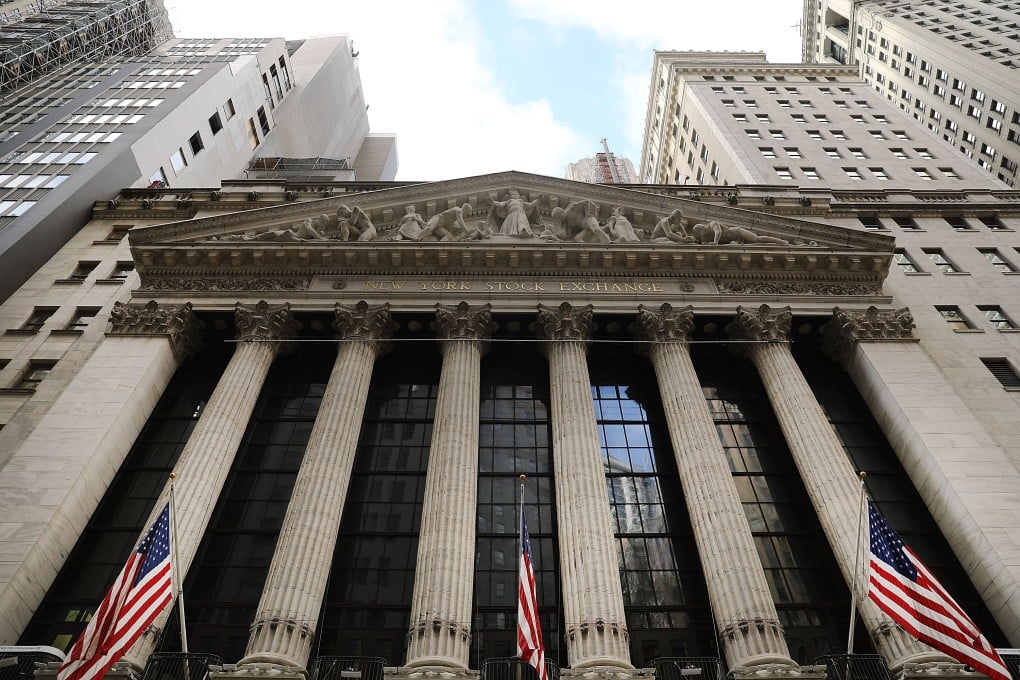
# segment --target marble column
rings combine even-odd
[[[567,302],[557,307],[539,306],[537,323],[550,369],[550,398],[563,607],[569,666],[575,669],[603,666],[630,668],[629,642],[619,570],[618,551],[606,488],[605,474],[597,428],[586,357],[591,334],[593,311],[591,305],[575,308]]]
[[[760,559],[713,420],[692,362],[687,342],[694,325],[692,307],[676,310],[664,303],[658,310],[639,307],[638,328],[640,337],[650,343],[644,347],[654,366],[680,478],[718,630],[723,643],[727,666],[731,668],[775,664],[793,666]]]
[[[871,307],[861,311],[834,309],[832,321],[825,326],[825,351],[846,369],[945,538],[1009,640],[1020,644],[1020,589],[1015,578],[1009,577],[1011,563],[1001,542],[990,540],[989,524],[994,524],[995,532],[1016,532],[1020,527],[1020,518],[1005,522],[991,508],[1013,507],[1016,503],[1013,462],[989,430],[989,425],[978,420],[913,333],[914,321],[908,308],[883,310]],[[1008,427],[1012,421],[1004,416],[998,419]]]
[[[437,305],[437,322],[443,357],[428,463],[408,639],[407,667],[438,666],[464,670],[468,667],[474,578],[480,402],[480,366],[491,322],[490,305],[472,306],[462,302],[455,306]]]
[[[848,585],[854,581],[854,566],[858,566],[858,612],[877,649],[885,657],[894,673],[908,663],[951,662],[950,658],[910,637],[865,596],[861,598],[866,552],[863,545],[858,555],[857,537],[860,513],[860,495],[858,478],[839,438],[813,394],[790,350],[789,337],[792,315],[788,307],[777,311],[764,304],[757,310],[739,309],[730,330],[735,339],[749,341],[738,346],[738,352],[749,358],[757,369],[800,475],[835,558]]]
[[[390,317],[388,304],[372,306],[363,301],[354,306],[336,304],[334,326],[340,339],[337,356],[313,426],[283,523],[245,655],[239,664],[270,663],[299,668],[306,667],[325,593],[352,471],[375,360],[395,326]]]
[[[0,450],[0,513],[6,534],[19,540],[6,540],[0,565],[0,640],[16,641],[30,620],[89,521],[182,360],[199,349],[200,331],[190,303],[163,306],[151,301],[145,305],[116,303],[110,313],[110,330],[49,407],[33,419],[20,419],[27,432],[21,445],[13,450]],[[41,486],[37,470],[60,470]]]
[[[179,579],[186,577],[231,466],[271,365],[277,355],[282,340],[297,330],[288,304],[274,306],[262,301],[254,305],[236,304],[235,312],[238,342],[231,358],[192,432],[175,466],[176,533]],[[125,656],[132,664],[141,667],[154,648],[169,614],[169,608],[159,616]],[[168,495],[167,487],[155,507],[156,513]]]

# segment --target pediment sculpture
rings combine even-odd
[[[485,219],[471,219],[480,216],[481,210],[468,203],[453,206],[434,214],[426,220],[413,204],[406,205],[400,218],[377,227],[365,211],[357,206],[340,205],[335,214],[323,213],[286,227],[221,236],[213,240],[249,242],[360,242],[413,241],[417,242],[490,240],[503,241],[533,240],[601,244],[670,243],[693,245],[791,245],[790,240],[758,233],[748,228],[713,220],[692,224],[679,208],[663,216],[650,228],[635,225],[625,206],[615,205],[605,219],[601,218],[601,205],[589,199],[576,200],[563,207],[542,205],[543,194],[525,195],[514,188],[500,198],[490,198]],[[792,242],[793,245],[816,245],[812,243]]]

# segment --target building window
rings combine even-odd
[[[148,188],[162,188],[168,186],[168,180],[164,169],[161,165],[154,174],[150,177],[149,181]]]
[[[951,261],[945,255],[942,249],[932,248],[924,248],[922,252],[925,252],[940,271],[945,274],[960,273],[960,269]]]
[[[774,168],[777,175],[780,179],[789,180],[793,179],[793,175],[788,167],[777,167]]]
[[[821,179],[820,175],[815,167],[802,167],[801,171],[806,179],[813,180],[817,180]]]
[[[134,262],[130,261],[118,261],[111,272],[108,278],[114,280],[125,280],[134,270]]]
[[[837,148],[833,148],[824,148],[824,151],[828,157],[835,159],[841,159],[842,156]]]
[[[979,217],[979,219],[984,225],[987,228],[994,231],[1007,230],[1008,228],[997,215],[989,215]]]
[[[130,224],[114,224],[104,240],[119,242],[126,236],[128,232],[134,225]]]
[[[283,78],[285,87],[288,91],[292,88],[292,83],[288,67],[284,58],[280,57],[278,61]]]
[[[32,312],[19,328],[20,331],[34,332],[38,332],[49,318],[57,311],[57,307],[35,307]]]
[[[25,371],[21,376],[15,386],[18,389],[35,390],[41,382],[49,375],[57,361],[39,361],[33,360],[29,364]]]
[[[831,130],[830,133],[834,139],[841,141],[847,141],[847,137],[845,133],[841,130]]]
[[[915,174],[920,178],[924,180],[932,180],[933,178],[929,171],[924,168],[914,167],[916,168],[912,168]]]
[[[977,305],[977,309],[983,313],[990,324],[998,330],[1008,330],[1015,329],[1016,325],[1012,322],[1010,318],[1006,316],[1001,307],[994,305]]]
[[[269,134],[270,130],[270,126],[268,118],[265,107],[258,107],[257,114],[261,129],[264,136]]]
[[[773,159],[778,157],[774,149],[775,148],[768,147],[759,147],[759,150],[763,156],[763,157]]]
[[[965,317],[957,306],[936,306],[936,309],[946,322],[952,329],[957,331],[962,330],[969,330],[974,328],[967,318]]]
[[[255,119],[249,118],[247,122],[247,128],[249,144],[253,150],[259,145],[259,139],[254,120]]]
[[[785,140],[787,135],[781,130],[771,130],[769,131],[771,138],[779,140]]]
[[[94,271],[98,264],[98,262],[90,261],[80,261],[68,277],[68,280],[83,281]]]
[[[946,215],[944,218],[947,223],[956,231],[960,232],[969,231],[973,231],[974,229],[967,221],[963,215]]]
[[[897,249],[894,253],[892,263],[899,267],[902,272],[907,273],[919,273],[922,271],[903,249]]]
[[[1005,389],[1020,390],[1020,377],[1007,358],[981,358],[982,362]]]
[[[224,111],[227,120],[231,119],[236,113],[233,101],[229,97],[224,106]]]
[[[205,148],[199,131],[196,131],[189,139],[189,143],[192,151],[192,156],[196,155]]]
[[[183,151],[183,148],[180,148],[171,155],[170,160],[172,167],[176,174],[180,174],[187,167],[188,163]]]
[[[997,249],[991,248],[978,248],[979,252],[991,263],[995,269],[1001,273],[1009,273],[1018,271],[1016,267],[1002,256]]]
[[[843,167],[842,169],[847,176],[849,178],[853,180],[862,180],[862,176],[858,168],[851,167]]]
[[[875,178],[881,181],[886,181],[890,179],[889,176],[883,168],[869,167],[869,170]]]
[[[101,308],[97,307],[77,307],[75,314],[65,328],[65,330],[79,331],[83,331],[98,314]]]
[[[208,120],[211,131],[213,135],[216,135],[223,127],[222,121],[219,112],[215,112]]]

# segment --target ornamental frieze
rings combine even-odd
[[[881,285],[869,283],[812,283],[790,282],[757,282],[723,281],[717,283],[720,293],[740,295],[805,295],[828,296],[877,296],[882,294]]]
[[[312,280],[311,276],[303,277],[258,277],[188,278],[153,278],[144,280],[141,287],[142,291],[188,291],[221,292],[272,291],[302,291],[308,289]]]

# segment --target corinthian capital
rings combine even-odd
[[[335,304],[335,318],[333,326],[341,339],[350,340],[383,340],[389,338],[396,329],[397,325],[392,319],[389,310],[391,306],[387,303],[379,305],[370,305],[363,300],[354,305]]]
[[[829,356],[841,362],[845,362],[858,342],[916,342],[917,338],[913,335],[914,321],[909,309],[905,307],[893,310],[880,310],[872,305],[867,310],[861,311],[844,310],[837,307],[833,308],[833,317],[824,330],[824,349]]]
[[[436,312],[437,326],[442,338],[446,340],[484,340],[488,338],[491,322],[491,305],[487,304],[476,306],[472,306],[463,301],[456,305],[448,305],[436,304]]]
[[[789,339],[792,319],[792,314],[788,306],[778,310],[773,310],[768,304],[763,304],[755,311],[749,310],[743,307],[738,307],[736,315],[730,327],[731,336],[735,339],[762,341],[785,341]]]
[[[673,342],[684,342],[689,339],[694,327],[694,318],[693,307],[689,306],[679,309],[674,309],[669,303],[664,303],[657,310],[640,305],[638,314],[637,335],[643,340],[660,343]]]
[[[289,303],[277,305],[271,305],[263,300],[254,305],[248,305],[241,303],[235,304],[235,322],[238,340],[278,340],[292,336],[296,332],[298,325],[291,312]]]
[[[574,307],[565,301],[558,307],[551,307],[540,304],[537,319],[540,335],[547,340],[567,340],[585,342],[590,341],[593,327],[593,308],[590,304],[583,307]]]
[[[198,322],[193,312],[191,302],[180,305],[160,305],[154,300],[142,305],[116,302],[111,312],[109,335],[148,336],[164,336],[168,337],[176,357],[181,361],[199,350],[200,346],[200,334]]]

